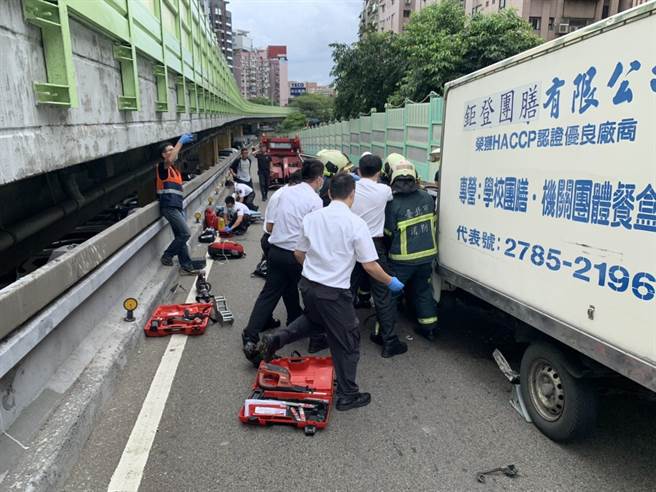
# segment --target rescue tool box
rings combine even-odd
[[[144,327],[145,335],[150,337],[165,336],[173,334],[200,335],[204,334],[211,317],[213,304],[209,303],[193,303],[189,304],[165,305],[158,306],[153,314]]]
[[[308,356],[275,359],[270,362],[261,362],[251,393],[239,412],[239,418],[243,423],[260,425],[277,424],[287,424],[304,429],[305,435],[313,435],[317,430],[327,426],[333,398],[334,369],[331,357]]]

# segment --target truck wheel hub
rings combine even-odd
[[[539,413],[541,417],[548,421],[555,421],[562,415],[565,400],[563,388],[559,373],[546,360],[536,360],[532,365],[530,373],[529,386],[530,394],[533,405]]]

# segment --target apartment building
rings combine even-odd
[[[216,35],[219,47],[227,61],[229,67],[233,70],[234,66],[233,31],[232,26],[232,13],[226,8],[230,1],[224,0],[205,0],[204,4],[206,12],[209,18],[212,29]]]
[[[465,0],[465,10],[468,15],[473,15],[477,13],[491,13],[507,8],[514,8],[518,14],[530,23],[536,34],[546,40],[551,40],[638,5],[640,0]]]
[[[546,40],[550,40],[643,3],[648,0],[460,0],[468,16],[480,13],[490,13],[509,8],[515,9],[519,15],[528,21],[539,36]],[[430,5],[437,3],[442,0],[364,0],[360,20],[360,29],[361,35],[367,27],[380,31],[401,33],[413,12],[417,12]]]
[[[252,40],[249,36],[247,31],[237,30],[234,34],[233,42],[234,48],[234,74],[241,93],[246,98],[264,97],[276,104],[282,106],[287,106],[289,94],[288,85],[287,47],[278,45],[259,49],[254,48]]]

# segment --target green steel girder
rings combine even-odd
[[[126,111],[137,111],[140,109],[138,80],[136,62],[136,53],[133,45],[118,44],[114,46],[114,57],[118,60],[120,65],[123,94],[118,96],[118,104],[119,110]]]
[[[184,113],[187,111],[186,96],[185,78],[181,75],[176,75],[176,102],[177,100],[176,109],[176,113]]]
[[[74,108],[78,106],[76,77],[73,62],[67,6],[64,0],[55,3],[42,0],[23,0],[23,12],[26,21],[40,28],[42,36],[47,82],[34,82],[34,88],[37,104],[46,104]]]
[[[137,68],[137,53],[152,59],[157,87],[155,106],[157,112],[168,111],[168,83],[169,73],[176,79],[176,112],[201,112],[206,116],[223,112],[248,114],[287,115],[291,109],[248,104],[241,96],[225,60],[216,47],[216,39],[197,0],[155,0],[149,3],[138,0],[22,0],[25,21],[41,28],[47,80],[34,83],[37,104],[48,104],[71,108],[78,107],[77,87],[70,36],[69,16],[73,16],[90,28],[112,39],[115,44],[114,52],[121,69],[122,94],[117,97],[119,110],[134,111],[141,109]]]
[[[156,108],[156,112],[164,112],[168,111],[168,86],[167,69],[165,65],[156,64],[154,67],[154,73],[156,84],[156,95],[157,93]]]

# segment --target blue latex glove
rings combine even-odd
[[[230,226],[226,226],[224,229],[224,232],[229,233],[230,233],[232,229],[231,228]]]
[[[396,277],[392,277],[391,281],[390,282],[387,286],[389,290],[395,293],[397,293],[403,290],[404,286],[404,284]]]
[[[190,133],[185,133],[180,137],[179,142],[184,145],[192,142],[194,139],[193,135]]]
[[[356,182],[360,180],[361,178],[358,174],[354,173],[351,173],[351,175]]]

